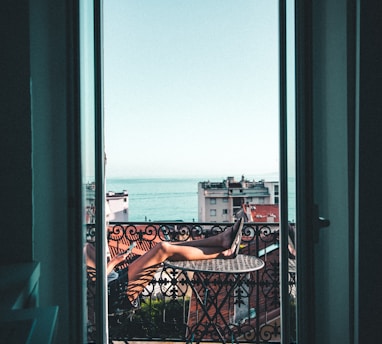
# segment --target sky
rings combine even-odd
[[[258,176],[277,173],[279,166],[279,131],[278,4],[278,0],[106,0],[104,4],[104,83],[105,147],[107,158],[106,177],[197,177]]]

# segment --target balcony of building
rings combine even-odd
[[[243,234],[240,250],[240,254],[259,257],[265,263],[261,269],[239,276],[234,274],[216,273],[204,277],[203,281],[191,272],[180,271],[165,266],[161,267],[139,298],[139,307],[133,311],[110,309],[108,319],[110,340],[115,343],[158,342],[197,342],[202,337],[201,342],[222,342],[222,338],[229,343],[267,343],[280,341],[280,297],[279,258],[279,223],[244,223]],[[127,259],[131,261],[161,241],[173,241],[177,242],[198,239],[216,234],[231,227],[232,223],[143,222],[145,223],[111,223],[108,228],[108,244],[111,256],[115,255],[127,249],[132,241],[137,242],[136,251]],[[96,332],[96,325],[93,320],[92,307],[94,300],[94,274],[89,280],[88,294],[89,316],[89,343]],[[294,273],[290,272],[289,288],[291,308],[293,311],[295,299],[295,284]],[[195,290],[202,291],[207,311],[203,310],[195,295]],[[92,243],[94,231],[89,225],[88,241]],[[125,294],[124,286],[120,286],[122,299]],[[127,267],[128,263],[117,267],[122,270]],[[223,306],[217,304],[224,298]],[[231,287],[235,282],[235,288]]]

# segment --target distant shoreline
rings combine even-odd
[[[106,176],[106,181],[111,180],[115,181],[116,180],[175,180],[190,180],[209,181],[207,180],[214,181],[221,181],[227,179],[227,177],[233,177],[237,180],[241,180],[241,175],[237,176],[228,174],[228,175],[222,177],[216,176],[210,176],[206,175],[202,176],[146,176]],[[263,179],[267,181],[277,181],[279,178],[278,173],[265,173],[261,175],[253,176],[255,175],[248,175],[244,174],[245,179],[250,180],[254,180],[258,181]]]

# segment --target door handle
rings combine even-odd
[[[330,225],[330,220],[323,217],[319,216],[318,205],[314,205],[314,218],[316,219],[314,222],[314,232],[313,236],[314,238],[314,242],[317,243],[319,239],[319,230],[322,228],[331,226]]]
[[[330,224],[330,220],[327,219],[322,217],[318,217],[319,228],[326,227],[328,227]]]

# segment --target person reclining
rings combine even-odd
[[[196,260],[217,259],[215,258],[231,259],[237,256],[240,246],[242,234],[243,219],[241,218],[229,229],[211,237],[183,242],[160,242],[143,254],[129,264],[126,273],[116,276],[114,268],[121,263],[125,262],[130,252],[119,254],[108,261],[107,266],[108,283],[110,283],[117,278],[127,278],[127,288],[126,292],[129,302],[133,303],[144,289],[151,281],[157,270],[164,261]],[[95,254],[94,247],[88,248],[86,250],[87,265],[91,267],[95,268]]]

